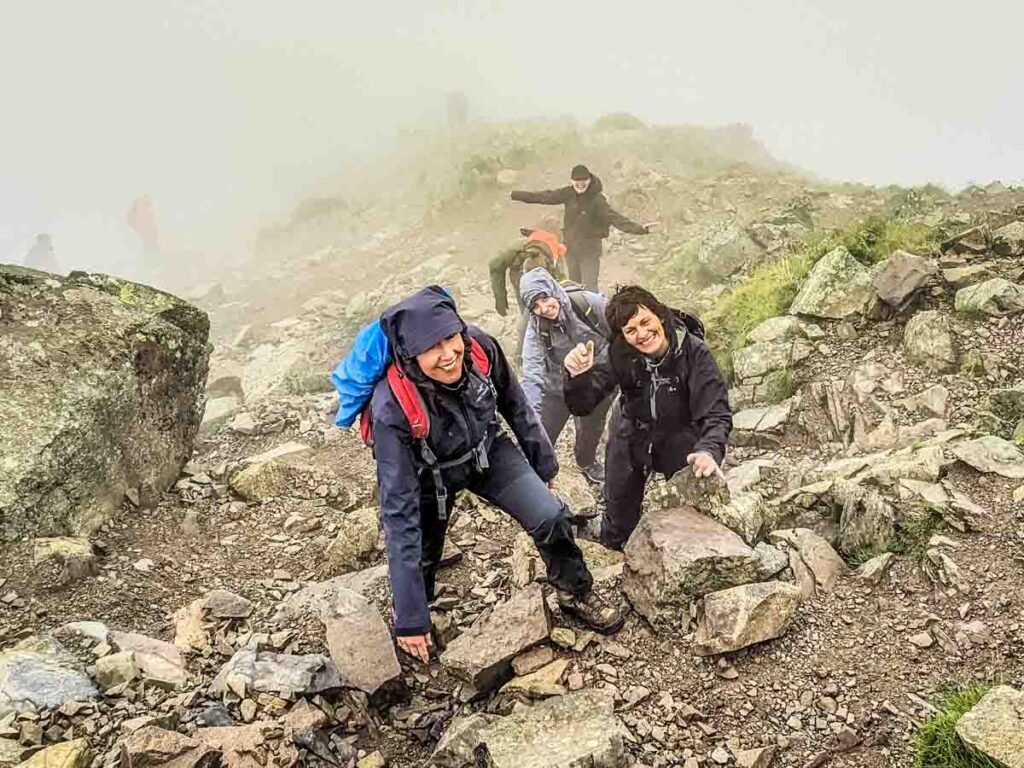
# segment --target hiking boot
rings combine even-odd
[[[595,485],[602,485],[605,481],[605,469],[600,462],[596,461],[588,466],[581,466],[577,465],[579,470],[587,481]]]
[[[625,620],[625,614],[610,604],[593,589],[583,597],[576,597],[569,593],[558,590],[557,595],[558,605],[564,613],[574,616],[590,628],[602,634],[612,634],[621,629]]]

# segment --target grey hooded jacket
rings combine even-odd
[[[563,362],[565,357],[577,344],[592,340],[595,346],[595,353],[600,353],[608,344],[609,329],[605,317],[607,298],[600,294],[587,291],[582,293],[593,310],[601,334],[595,332],[574,310],[567,292],[552,275],[542,268],[535,268],[522,276],[519,287],[520,296],[526,307],[531,309],[537,298],[550,297],[557,298],[561,306],[558,321],[553,321],[539,317],[531,312],[523,344],[523,365],[522,386],[528,403],[539,415],[543,394],[562,396],[565,373]]]

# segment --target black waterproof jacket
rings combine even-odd
[[[587,415],[618,386],[622,388],[619,400],[630,444],[630,454],[635,468],[671,475],[686,466],[686,455],[698,451],[706,451],[721,465],[732,426],[732,417],[726,384],[710,352],[702,340],[688,331],[680,314],[660,318],[671,331],[668,335],[670,346],[664,357],[656,363],[630,346],[620,334],[614,334],[608,349],[598,355],[591,370],[576,377],[566,377],[564,387],[565,401],[570,412],[578,416]]]
[[[429,444],[441,463],[455,459],[483,445],[488,449],[498,432],[498,414],[506,420],[532,469],[546,482],[559,472],[555,452],[496,341],[477,327],[466,327],[456,314],[454,302],[439,288],[430,286],[384,312],[380,323],[407,375],[415,381],[431,420]],[[374,445],[382,525],[385,535],[395,617],[395,633],[401,635],[426,633],[431,627],[421,567],[422,537],[420,523],[420,503],[434,503],[433,478],[421,456],[419,441],[413,439],[406,417],[385,378],[376,385],[372,399]],[[446,387],[426,377],[408,353],[413,349],[423,350],[450,334],[453,315],[466,340],[465,373],[459,385]],[[476,467],[470,462],[441,471],[450,496],[465,487]],[[486,352],[491,368],[489,377],[474,369],[470,356],[470,338],[475,338]]]
[[[647,234],[647,228],[612,209],[602,191],[603,186],[598,176],[591,176],[592,181],[586,192],[579,196],[571,185],[557,189],[538,192],[516,191],[511,192],[511,200],[533,204],[564,205],[563,240],[569,249],[589,241],[600,240],[608,236],[610,226],[631,234]]]

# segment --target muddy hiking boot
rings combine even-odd
[[[558,590],[557,599],[560,608],[564,613],[574,616],[590,628],[602,634],[613,634],[623,627],[626,614],[613,606],[592,589],[585,597],[577,597],[569,593]]]
[[[587,466],[581,466],[577,465],[580,472],[589,483],[596,485],[602,485],[605,481],[605,470],[603,465],[599,462],[595,461],[594,463]]]

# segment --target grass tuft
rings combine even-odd
[[[968,685],[946,694],[935,705],[940,711],[921,727],[917,734],[915,768],[1002,768],[1002,766],[964,744],[955,732],[955,726],[960,717],[974,706],[987,693],[988,685]]]
[[[944,527],[944,521],[940,512],[926,504],[922,504],[918,514],[907,519],[902,523],[889,550],[894,553],[920,562],[926,559],[929,540],[933,535]]]

